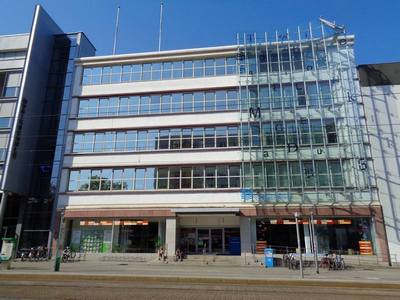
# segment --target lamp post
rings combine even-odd
[[[60,214],[60,222],[58,236],[56,246],[55,263],[54,267],[54,271],[56,272],[60,271],[61,258],[62,248],[63,245],[62,245],[64,226],[64,210],[62,210]]]
[[[296,228],[297,240],[299,255],[299,259],[300,275],[300,279],[303,279],[304,277],[303,269],[302,256],[301,244],[300,240],[300,236],[298,220],[299,215],[298,212],[295,212],[294,217],[295,215]]]
[[[316,272],[316,274],[319,274],[318,254],[318,245],[316,236],[315,231],[314,220],[313,216],[313,212],[311,212],[310,217],[312,239],[313,243],[312,242],[314,257],[314,261]]]

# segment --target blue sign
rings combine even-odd
[[[240,190],[241,196],[241,200],[244,202],[251,202],[253,199],[253,190],[249,188],[244,188]]]

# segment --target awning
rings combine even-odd
[[[240,213],[240,208],[203,208],[199,207],[201,208],[175,208],[171,209],[172,212],[178,214],[176,215],[189,214],[224,214],[224,215],[228,214],[238,216]]]

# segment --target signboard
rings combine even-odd
[[[359,247],[361,256],[362,255],[373,255],[373,252],[372,245],[371,241],[359,241]]]

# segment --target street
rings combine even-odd
[[[400,290],[380,289],[337,288],[333,287],[282,285],[261,285],[208,283],[204,284],[175,282],[153,282],[136,280],[128,281],[122,280],[106,281],[81,280],[77,281],[11,280],[13,281],[0,280],[0,299],[294,299],[298,300],[307,299],[339,299],[343,300],[348,299],[400,299]]]

